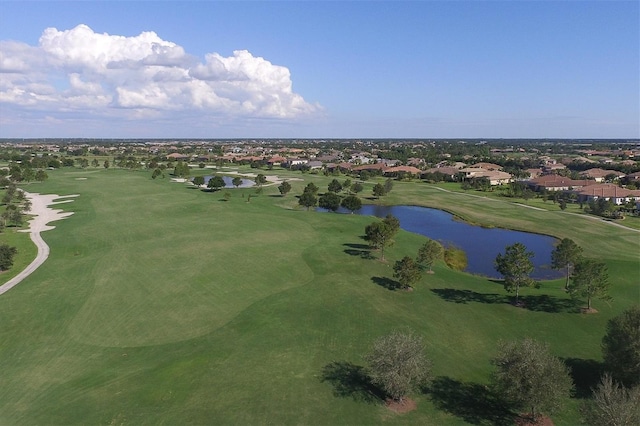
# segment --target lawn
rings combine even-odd
[[[503,201],[445,192],[421,182],[396,183],[391,194],[374,202],[441,207],[473,222],[573,238],[590,255],[608,263],[614,303],[594,302],[599,314],[581,315],[562,290],[563,280],[544,282],[542,288],[523,290],[529,309],[511,307],[501,285],[486,279],[452,271],[440,264],[410,292],[390,291],[377,283],[392,276],[391,264],[404,255],[414,255],[425,238],[402,231],[386,254],[387,264],[363,255],[363,228],[374,219],[356,215],[323,214],[299,209],[295,197],[310,180],[324,190],[331,177],[278,170],[262,172],[294,178],[292,193],[281,198],[275,186],[266,186],[260,195],[249,189],[230,189],[231,198],[225,202],[221,193],[206,193],[166,179],[150,179],[151,172],[69,168],[51,172],[47,182],[27,185],[26,191],[80,196],[58,207],[75,212],[70,218],[54,223],[56,229],[42,234],[51,247],[51,257],[32,276],[0,298],[0,424],[494,424],[505,419],[505,413],[487,403],[481,391],[488,382],[497,341],[531,336],[550,343],[553,353],[568,360],[577,368],[597,364],[606,321],[638,300],[638,233],[559,211],[540,211]],[[396,328],[410,328],[424,336],[436,379],[432,393],[414,395],[419,409],[399,416],[388,410],[353,379],[372,340]],[[578,398],[553,418],[556,424],[576,424]],[[369,197],[374,181],[367,181],[363,195]],[[1,241],[15,237],[6,230]]]

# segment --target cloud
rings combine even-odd
[[[36,47],[13,41],[0,41],[0,105],[4,112],[16,107],[28,112],[45,111],[53,118],[60,118],[59,113],[72,112],[93,117],[150,117],[171,118],[175,112],[198,115],[205,119],[218,119],[226,121],[237,119],[296,119],[317,115],[322,109],[319,105],[306,102],[301,95],[293,92],[290,72],[286,67],[273,64],[264,58],[253,56],[248,50],[237,50],[228,58],[216,53],[207,54],[203,62],[173,42],[163,40],[154,32],[144,32],[132,37],[96,33],[86,25],[79,25],[71,30],[45,29]]]

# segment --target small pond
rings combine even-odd
[[[237,188],[246,188],[253,187],[256,183],[252,180],[242,178],[242,184]],[[225,187],[223,188],[235,188],[235,187],[232,182],[234,178],[235,177],[227,176],[222,176],[223,179],[225,183]],[[205,183],[205,187],[207,185],[212,176],[208,175],[204,177]]]
[[[441,210],[414,206],[386,206],[364,205],[356,214],[375,216],[382,218],[389,214],[398,218],[402,229],[423,235],[440,242],[444,245],[453,245],[462,249],[466,252],[468,259],[467,272],[494,278],[502,278],[495,270],[494,262],[497,255],[504,252],[506,246],[519,242],[525,245],[527,249],[535,254],[532,260],[535,267],[534,272],[530,275],[535,279],[554,279],[562,276],[562,272],[551,269],[551,253],[554,249],[555,238],[538,234],[494,228],[484,228],[466,223],[455,219],[453,215]],[[339,211],[344,213],[348,211]]]

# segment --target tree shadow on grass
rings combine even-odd
[[[525,296],[520,296],[518,306],[531,311],[554,313],[580,313],[581,302],[573,299],[563,299],[547,295],[527,295]],[[450,302],[464,304],[474,302],[478,303],[497,304],[513,304],[513,297],[507,295],[503,295],[492,293],[480,293],[470,290],[463,290],[446,288],[440,289],[432,289],[431,291],[443,299]]]
[[[386,395],[379,388],[372,383],[366,372],[364,367],[345,361],[334,361],[324,366],[322,370],[321,382],[331,382],[333,388],[333,392],[336,397],[351,398],[356,401],[374,404],[384,401]]]
[[[371,279],[374,283],[391,291],[395,291],[401,288],[401,284],[396,281],[386,277],[372,277]]]
[[[472,302],[494,304],[501,304],[508,303],[511,301],[507,296],[495,294],[480,293],[469,290],[463,290],[447,288],[442,288],[440,289],[432,289],[431,291],[446,301],[461,304],[466,304]]]
[[[600,382],[600,378],[604,371],[604,367],[602,363],[598,361],[590,359],[570,358],[564,358],[562,359],[569,369],[575,386],[575,397],[583,399],[592,397],[592,389],[597,387]]]
[[[432,401],[437,408],[460,418],[468,423],[476,425],[513,425],[517,416],[489,387],[475,383],[466,383],[443,376],[436,377],[429,387],[428,392]]]
[[[581,301],[573,299],[563,299],[547,295],[528,295],[526,296],[520,296],[520,300],[524,301],[525,308],[532,311],[540,311],[554,313],[580,313]]]
[[[348,248],[344,250],[345,253],[352,256],[356,256],[360,257],[364,259],[373,259],[374,257],[369,246],[364,244],[356,244],[346,243],[342,245],[348,247]]]

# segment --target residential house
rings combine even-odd
[[[624,188],[622,188],[614,184],[596,184],[588,186],[577,191],[579,201],[585,202],[602,198],[613,201],[616,205],[620,205],[630,201],[640,201],[640,190],[631,190]]]
[[[596,184],[595,180],[575,180],[558,175],[544,175],[527,181],[528,185],[535,191],[541,191],[545,190],[550,191],[566,191],[583,188],[583,187]]]
[[[481,163],[477,163],[470,166],[472,168],[480,168],[491,171],[496,170],[496,171],[501,170],[502,170],[502,166],[496,164],[484,162],[479,162]]]
[[[625,174],[621,172],[614,170],[610,170],[599,168],[591,168],[580,173],[580,175],[586,178],[594,179],[598,183],[604,182],[606,176],[610,175],[614,175],[618,178],[621,178],[625,176]]]
[[[466,179],[481,178],[483,177],[489,179],[491,185],[499,185],[510,182],[512,178],[511,174],[504,172],[496,170],[488,170],[484,168],[478,167],[468,167],[459,170],[458,173],[463,173]]]
[[[411,166],[398,166],[394,167],[390,167],[383,171],[383,175],[388,176],[397,176],[401,174],[416,176],[420,176],[421,170],[415,167]]]

